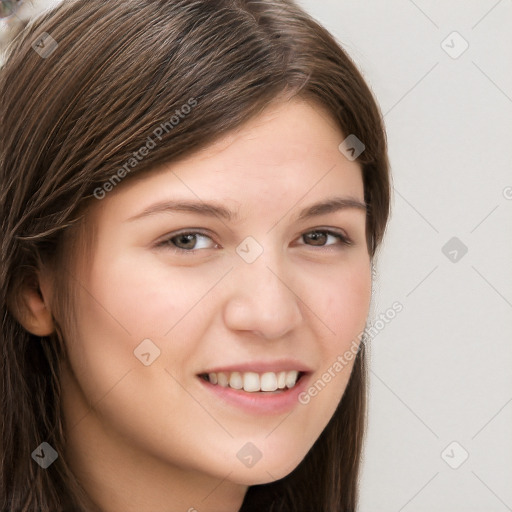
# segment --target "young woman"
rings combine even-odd
[[[358,474],[366,416],[364,331],[370,307],[372,263],[384,233],[389,213],[390,183],[384,128],[373,96],[355,66],[331,36],[291,0],[68,0],[27,27],[12,45],[0,73],[0,111],[1,261],[0,266],[2,430],[0,508],[7,511],[198,512],[273,511],[356,511]]]

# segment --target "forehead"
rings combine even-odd
[[[221,159],[236,159],[241,156],[250,156],[253,160],[244,160],[245,164],[256,162],[267,166],[280,164],[288,160],[296,159],[303,154],[314,156],[329,147],[336,149],[341,141],[342,133],[335,121],[325,107],[319,103],[296,97],[288,101],[277,102],[268,106],[259,116],[252,119],[239,129],[219,139],[215,142],[199,151],[189,159],[195,161]]]
[[[299,98],[271,105],[259,116],[249,121],[239,129],[221,138],[191,155],[143,174],[135,180],[119,187],[102,202],[105,209],[129,216],[153,203],[170,199],[216,200],[225,202],[228,208],[238,210],[245,205],[252,210],[266,209],[271,214],[278,214],[277,208],[307,196],[307,202],[339,193],[363,200],[364,193],[359,163],[347,160],[337,148],[345,137],[325,107]]]

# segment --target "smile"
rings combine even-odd
[[[293,389],[304,373],[297,370],[290,371],[268,372],[261,373],[253,372],[240,372],[236,371],[230,372],[216,372],[200,375],[200,377],[213,385],[252,393],[263,392],[279,392],[288,389]]]

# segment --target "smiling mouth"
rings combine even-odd
[[[226,372],[204,373],[199,375],[199,377],[213,385],[253,393],[280,393],[290,389],[294,388],[305,373],[295,370],[290,371],[270,372],[259,373],[253,372]]]

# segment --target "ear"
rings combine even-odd
[[[26,279],[18,292],[18,296],[12,311],[14,315],[21,325],[29,332],[37,336],[47,336],[54,332],[54,324],[48,301],[49,293],[49,286],[42,277],[41,273]]]

